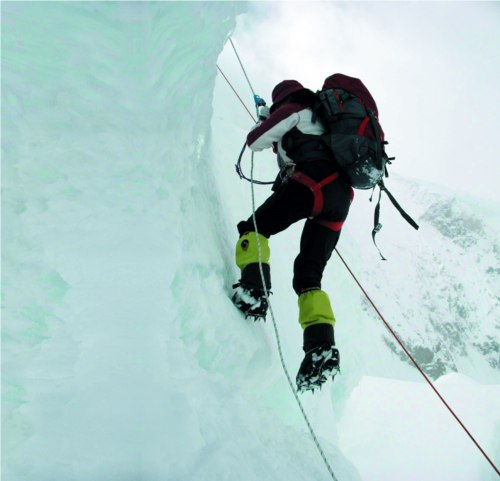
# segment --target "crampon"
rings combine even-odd
[[[249,318],[255,321],[261,320],[265,320],[268,308],[268,303],[264,291],[261,289],[251,289],[244,287],[240,284],[236,284],[232,287],[235,289],[232,298],[232,300],[235,305],[245,316],[245,318]]]
[[[324,383],[331,377],[333,379],[336,374],[340,371],[339,366],[339,351],[334,345],[326,345],[316,347],[307,352],[304,359],[301,364],[299,371],[296,378],[297,388],[298,392],[314,391],[321,388]]]

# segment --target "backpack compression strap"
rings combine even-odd
[[[378,124],[377,120],[374,114],[370,109],[366,109],[373,131],[375,135],[376,145],[376,164],[377,168],[382,169],[382,149],[383,151],[382,141],[380,133],[380,128]]]

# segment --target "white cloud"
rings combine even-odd
[[[284,78],[295,78],[314,90],[320,88],[325,77],[337,71],[361,78],[372,92],[379,106],[381,120],[390,143],[389,154],[398,156],[393,170],[404,175],[440,183],[456,189],[498,200],[499,157],[495,141],[499,123],[500,93],[497,86],[500,75],[500,5],[495,3],[413,2],[250,2],[248,13],[240,17],[233,37],[257,92],[268,100],[273,86]],[[237,61],[227,51],[224,59],[227,65]]]

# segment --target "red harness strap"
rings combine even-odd
[[[322,212],[324,203],[322,190],[322,187],[337,179],[339,175],[338,171],[332,174],[321,181],[317,182],[302,172],[295,172],[291,178],[308,187],[312,192],[314,196],[313,209],[312,207],[311,217],[316,217]],[[337,222],[317,219],[316,222],[336,232],[340,231],[343,225],[343,221]]]
[[[342,221],[337,222],[320,220],[316,220],[316,222],[326,227],[335,232],[337,232],[341,230],[344,222]]]
[[[322,212],[324,203],[321,188],[331,182],[338,178],[339,174],[340,173],[336,172],[319,182],[314,181],[314,180],[305,174],[301,172],[294,172],[291,178],[304,185],[310,188],[314,196],[314,201],[312,210],[311,217],[315,217]]]

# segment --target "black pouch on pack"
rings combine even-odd
[[[383,178],[385,170],[385,155],[383,154],[377,159],[377,146],[376,142],[364,136],[352,134],[327,134],[322,137],[332,152],[338,165],[349,178],[352,187],[359,189],[370,189],[377,185]]]

